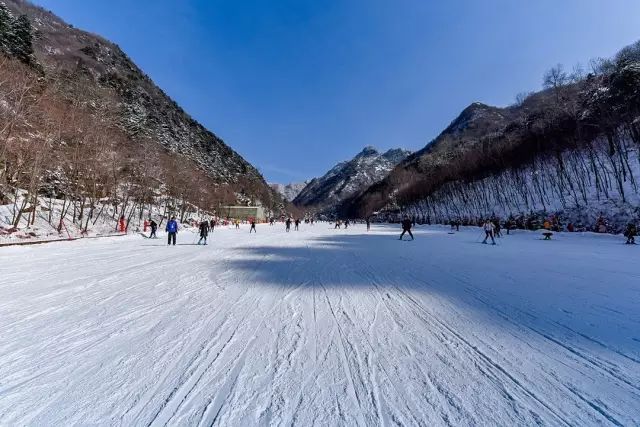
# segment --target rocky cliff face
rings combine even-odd
[[[302,183],[291,183],[287,184],[271,183],[270,185],[273,190],[284,197],[284,199],[290,202],[294,200],[303,189],[308,185],[307,181]]]
[[[294,200],[294,204],[303,207],[316,207],[322,210],[329,210],[345,199],[365,189],[381,180],[400,162],[408,156],[411,152],[400,149],[392,149],[382,154],[372,147],[366,147],[351,160],[339,163],[335,166],[322,177],[313,179],[300,193]]]

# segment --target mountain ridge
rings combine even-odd
[[[373,146],[366,146],[350,160],[339,162],[321,177],[313,178],[292,202],[299,207],[312,208],[324,211],[330,211],[343,200],[379,181],[397,164],[409,155],[409,151],[401,149],[390,149],[381,153]]]

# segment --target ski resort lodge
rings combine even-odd
[[[250,219],[254,219],[258,221],[262,221],[266,220],[266,217],[264,209],[262,206],[222,206],[217,214],[221,217],[237,219],[245,221]]]

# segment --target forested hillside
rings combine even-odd
[[[233,203],[261,203],[271,209],[282,204],[282,199],[271,190],[257,170],[216,136],[193,119],[147,77],[118,46],[98,36],[73,28],[49,12],[23,1],[12,0],[0,3],[0,204],[13,204],[10,222],[17,226],[28,217],[27,224],[32,224],[43,204],[42,198],[56,199],[73,206],[74,222],[85,215],[94,216],[99,201],[115,207],[116,215],[127,214],[138,208],[142,216],[143,207],[160,204],[181,215],[197,209],[213,212],[219,205]]]
[[[619,229],[625,221],[638,217],[640,125],[640,42],[623,49],[612,59],[591,60],[589,73],[577,66],[571,73],[558,64],[544,75],[544,91],[519,96],[516,104],[506,108],[492,107],[477,103],[470,106],[432,142],[397,166],[385,180],[345,203],[341,208],[351,215],[368,215],[375,211],[404,212],[433,221],[444,222],[457,217],[474,223],[481,217],[561,214],[573,221],[583,221],[587,227],[601,213],[611,219],[613,229]]]

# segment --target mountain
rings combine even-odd
[[[391,149],[383,153],[378,152],[374,147],[367,146],[351,160],[338,163],[322,177],[312,179],[294,200],[294,204],[301,207],[314,207],[324,210],[329,210],[345,199],[365,189],[371,185],[383,179],[389,172],[396,165],[408,156],[411,152],[401,149]]]
[[[33,52],[21,62],[29,63],[56,96],[65,102],[73,102],[90,114],[93,106],[111,104],[114,124],[127,140],[127,149],[145,144],[145,151],[151,155],[169,156],[180,163],[177,167],[183,170],[198,169],[204,173],[211,186],[222,186],[231,190],[263,199],[271,199],[273,193],[255,167],[250,164],[218,137],[195,120],[164,92],[115,44],[99,36],[74,28],[50,12],[21,0],[5,0],[2,4],[15,16],[23,16],[31,25],[33,32]]]
[[[290,202],[294,200],[298,195],[306,186],[309,183],[304,182],[302,183],[293,183],[285,184],[271,183],[270,185],[273,190],[284,197],[284,199]]]
[[[605,216],[617,225],[611,230],[618,231],[629,221],[637,221],[640,217],[640,129],[640,41],[621,50],[614,58],[593,60],[591,73],[566,73],[561,65],[550,69],[544,76],[544,89],[521,98],[513,105],[501,108],[476,102],[468,106],[430,143],[401,162],[381,181],[343,201],[338,209],[341,214],[360,217],[377,212],[387,215],[409,214],[426,220],[446,222],[453,218],[460,218],[471,224],[490,216],[513,217],[522,223],[539,224],[541,218],[563,218],[576,224],[593,225],[598,217]]]

